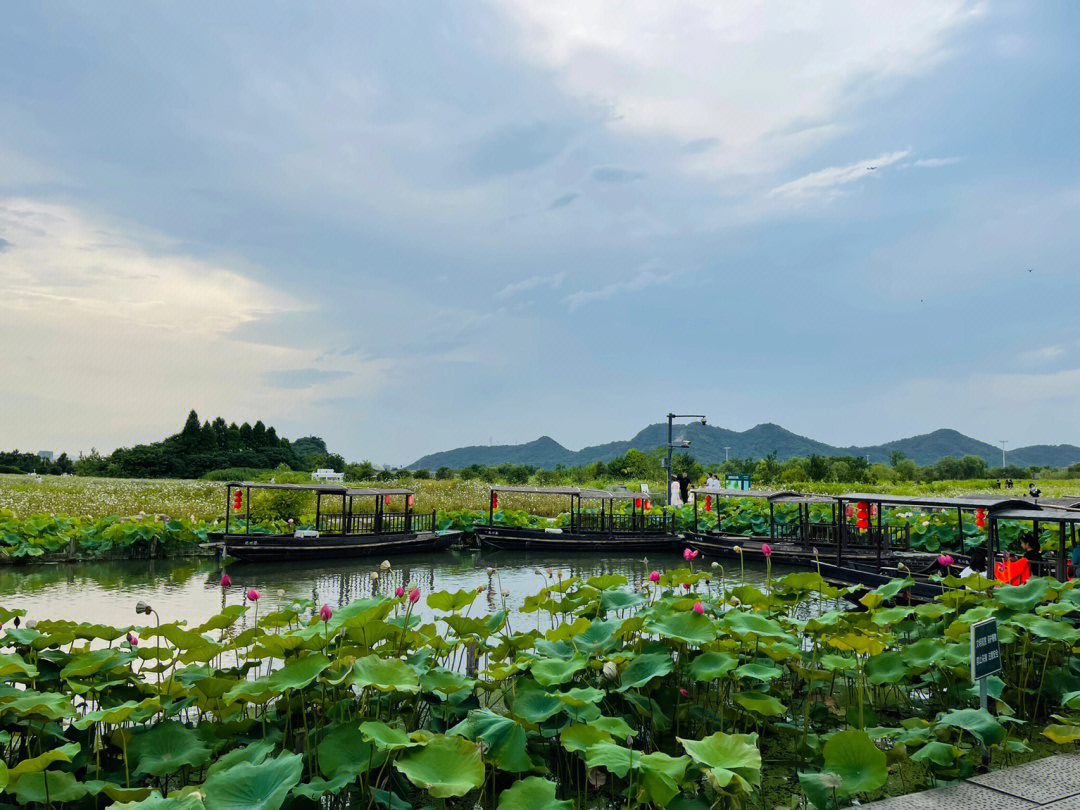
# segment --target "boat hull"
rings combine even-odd
[[[401,534],[326,536],[310,538],[297,538],[290,535],[230,535],[221,537],[220,546],[223,554],[245,562],[280,561],[298,561],[376,556],[388,556],[392,554],[434,552],[444,550],[461,539],[461,531],[407,533]]]
[[[476,525],[474,530],[477,541],[481,547],[502,550],[537,550],[597,552],[606,550],[623,552],[672,551],[680,547],[680,539],[676,535],[664,533],[648,533],[554,532],[538,529],[492,525]]]

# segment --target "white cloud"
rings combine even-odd
[[[924,168],[934,168],[952,165],[960,162],[962,158],[956,157],[947,157],[943,158],[928,158],[915,160],[912,165]]]
[[[870,177],[876,172],[896,163],[908,156],[910,152],[906,150],[882,155],[878,157],[842,166],[831,167],[811,173],[772,189],[766,196],[770,198],[785,198],[793,200],[803,200],[822,197],[831,198],[842,192],[840,187]]]
[[[555,290],[561,286],[566,277],[566,272],[560,272],[552,275],[536,275],[518,282],[508,284],[496,293],[496,298],[503,299],[509,298],[521,293],[540,288],[548,288]]]
[[[1021,359],[1025,362],[1032,363],[1046,363],[1058,358],[1065,354],[1065,348],[1059,345],[1049,345],[1026,352],[1021,355]]]
[[[0,427],[9,445],[58,447],[74,451],[160,437],[193,406],[204,414],[266,419],[296,411],[327,391],[325,386],[283,393],[267,381],[288,370],[347,372],[369,386],[378,373],[378,364],[360,359],[345,368],[328,368],[337,358],[326,359],[323,349],[274,346],[237,337],[235,327],[307,308],[281,292],[219,262],[195,259],[174,252],[159,238],[136,242],[118,227],[97,225],[69,207],[20,199],[0,200],[0,235],[9,244],[0,254],[0,395]]]
[[[847,2],[768,4],[748,0],[720,4],[703,0],[670,3],[601,1],[571,4],[555,0],[518,0],[502,7],[518,27],[521,48],[534,61],[552,69],[565,92],[611,108],[609,127],[692,142],[716,138],[717,147],[693,156],[690,165],[733,173],[754,173],[774,169],[835,135],[844,126],[839,122],[859,101],[882,92],[895,80],[926,73],[950,54],[950,41],[981,9],[981,3],[964,0],[894,2]]]
[[[679,272],[660,272],[648,265],[639,269],[633,277],[613,282],[597,289],[588,290],[582,289],[565,297],[564,300],[570,312],[582,306],[599,301],[609,300],[622,294],[641,291],[649,287],[666,284],[678,276]]]

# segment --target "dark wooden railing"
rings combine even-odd
[[[341,514],[339,513],[325,513],[320,515],[317,527],[320,533],[331,535],[336,534],[350,535],[408,533],[427,531],[435,531],[435,513],[397,512],[368,513]]]
[[[667,515],[620,514],[579,513],[574,516],[574,530],[585,532],[661,533],[668,532],[670,522]]]

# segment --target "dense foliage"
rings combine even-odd
[[[48,475],[57,475],[74,473],[74,464],[64,452],[54,460],[43,458],[35,453],[15,451],[0,451],[0,474],[10,474],[33,473]]]
[[[513,810],[599,806],[705,808],[794,806],[804,799],[820,809],[907,791],[972,773],[985,757],[1000,766],[1048,744],[1074,744],[1080,736],[1080,668],[1076,656],[1080,591],[1047,578],[996,590],[982,578],[946,579],[936,602],[912,607],[904,597],[907,581],[894,581],[862,597],[862,610],[839,609],[844,594],[807,571],[752,586],[727,587],[722,568],[696,568],[688,567],[647,576],[630,588],[625,576],[569,577],[537,571],[544,585],[513,615],[493,592],[491,613],[477,612],[478,595],[492,587],[424,594],[385,567],[370,596],[335,609],[306,602],[260,616],[257,591],[224,594],[232,603],[196,627],[154,618],[131,628],[28,617],[0,609],[6,632],[0,640],[0,789],[20,803],[67,807],[180,808],[381,807],[390,810],[429,806]],[[992,712],[980,710],[967,675],[968,625],[992,614],[998,618],[1005,670],[990,682]]]

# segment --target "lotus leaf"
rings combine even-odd
[[[691,611],[678,613],[668,612],[646,622],[646,626],[649,631],[657,633],[663,637],[699,646],[707,644],[716,638],[716,630],[712,621],[707,616]]]
[[[575,806],[573,801],[556,799],[556,793],[557,787],[555,783],[541,777],[533,776],[518,780],[509,788],[500,792],[497,810],[573,810]]]
[[[735,675],[739,678],[746,678],[760,681],[767,682],[779,677],[783,674],[783,670],[771,665],[755,663],[750,663],[738,667],[735,671]]]
[[[354,665],[352,675],[354,685],[361,687],[372,687],[382,692],[399,692],[414,693],[419,691],[420,685],[416,671],[405,662],[399,659],[386,659],[376,655],[370,655],[357,660]]]
[[[546,687],[562,684],[570,680],[587,666],[587,660],[579,655],[569,660],[555,659],[544,659],[534,662],[531,666],[532,675],[538,683]]]
[[[38,670],[36,666],[27,663],[19,653],[5,653],[0,655],[0,678],[7,680],[14,678],[28,677],[32,678],[37,676]]]
[[[612,734],[591,724],[579,723],[572,723],[560,732],[560,742],[567,751],[580,753],[585,751],[591,746],[599,742],[612,740]]]
[[[394,763],[394,767],[404,775],[414,786],[426,790],[435,798],[447,798],[464,795],[483,784],[485,771],[479,748],[473,743],[463,738],[438,735],[432,738],[422,747],[408,750]]]
[[[225,770],[241,762],[246,762],[257,765],[263,762],[273,751],[275,747],[275,742],[271,739],[251,743],[245,746],[234,749],[215,760],[206,771],[207,778],[220,771]]]
[[[218,772],[205,781],[203,788],[205,810],[278,810],[284,803],[291,789],[300,782],[303,766],[303,757],[292,753],[284,753],[276,758],[267,760],[261,763],[241,762]]]
[[[746,710],[767,717],[773,717],[783,715],[785,708],[782,703],[775,697],[755,691],[746,691],[733,695],[733,699]]]
[[[959,749],[950,744],[938,741],[930,741],[910,757],[915,761],[925,764],[930,763],[945,768],[953,767],[960,753]]]
[[[114,804],[109,810],[202,810],[205,806],[199,794],[190,794],[186,796],[162,798],[160,794],[155,794],[141,800]]]
[[[42,771],[23,775],[14,785],[14,793],[20,804],[33,804],[46,805],[50,803],[75,802],[87,794],[87,787],[79,782],[73,774],[61,771]]]
[[[674,664],[670,653],[647,653],[639,655],[620,673],[620,685],[617,691],[623,691],[644,686],[655,678],[664,676],[672,672]]]
[[[698,681],[710,681],[718,679],[735,669],[738,664],[738,659],[728,653],[718,652],[705,652],[694,658],[690,665],[689,670],[691,677]]]
[[[960,709],[948,712],[937,720],[938,726],[951,726],[967,731],[977,738],[983,745],[988,746],[999,743],[1006,738],[1006,730],[989,712],[983,709]]]
[[[689,760],[686,756],[675,757],[659,752],[643,755],[639,752],[605,741],[589,747],[586,752],[586,765],[590,768],[601,767],[624,779],[631,769],[639,771],[644,801],[651,801],[660,807],[665,807],[679,792]]]
[[[134,735],[128,751],[136,763],[134,774],[146,773],[158,777],[173,773],[184,766],[199,767],[210,758],[210,750],[195,731],[175,721],[167,721]]]
[[[449,612],[455,612],[471,605],[478,595],[477,590],[458,590],[455,594],[447,591],[441,591],[429,594],[426,599],[427,604],[431,609]]]
[[[342,775],[348,776],[350,781],[376,767],[380,767],[387,759],[387,753],[381,750],[373,743],[365,739],[360,729],[360,721],[353,721],[332,726],[318,745],[318,767],[326,778],[333,780]]]
[[[531,723],[539,723],[548,719],[565,708],[567,704],[555,697],[535,688],[521,690],[514,700],[511,709],[512,714]]]
[[[1080,740],[1080,726],[1057,724],[1053,724],[1048,726],[1043,730],[1042,734],[1055,743],[1062,745],[1074,743]]]
[[[893,684],[900,683],[908,674],[909,666],[899,651],[888,651],[868,659],[865,666],[865,672],[869,681],[874,685]]]
[[[480,740],[484,743],[486,757],[496,766],[502,770],[514,773],[526,772],[532,768],[532,763],[526,752],[527,736],[524,728],[511,718],[505,717],[487,709],[471,711],[465,720],[450,729],[448,735],[454,736],[459,735],[473,741]]]
[[[761,757],[757,747],[757,734],[726,734],[718,732],[701,740],[678,739],[684,748],[694,761],[710,770],[720,787],[727,787],[733,778],[738,778],[745,785],[760,785]]]
[[[743,610],[732,610],[725,615],[722,621],[722,625],[728,632],[739,637],[751,640],[758,639],[772,639],[783,640],[788,637],[788,633],[776,620],[768,618],[757,613],[753,613]]]
[[[391,751],[403,748],[415,747],[420,744],[411,739],[409,735],[402,729],[394,727],[380,721],[366,721],[360,724],[360,732],[364,739],[375,744],[381,750]]]
[[[865,731],[854,729],[834,733],[826,743],[823,750],[825,770],[840,777],[842,791],[848,795],[873,791],[883,786],[887,780],[888,774],[886,756],[873,742]]]
[[[1051,582],[1046,578],[1032,578],[1026,584],[1018,586],[1005,585],[996,589],[993,597],[994,601],[1003,606],[1022,613],[1030,612],[1047,594]]]
[[[36,773],[43,771],[55,762],[69,762],[80,751],[80,743],[69,743],[32,758],[23,760],[6,771],[7,778],[12,781],[18,779],[25,774]]]

